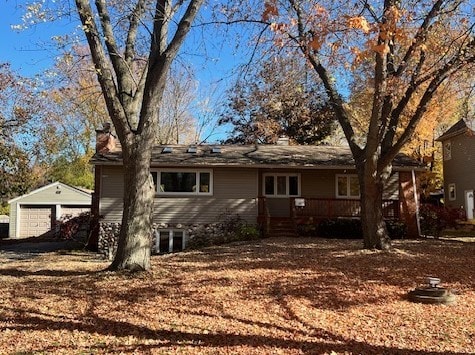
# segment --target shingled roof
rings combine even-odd
[[[196,146],[178,145],[154,146],[151,162],[152,167],[180,166],[187,167],[218,167],[222,166],[237,167],[281,167],[304,168],[353,168],[355,164],[349,147],[333,146],[293,146],[271,145],[200,145]],[[95,165],[118,165],[122,163],[122,150],[103,153],[96,153],[90,162]],[[399,154],[393,161],[393,166],[396,170],[407,169],[418,169],[424,168],[419,162],[403,154]],[[196,149],[188,149],[193,146]]]
[[[439,137],[435,140],[439,141],[443,141],[455,136],[466,133],[475,133],[475,132],[468,127],[464,119],[461,119],[451,127],[444,133]]]

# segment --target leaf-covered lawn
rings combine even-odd
[[[396,241],[396,250],[390,253],[361,251],[359,241],[334,241],[319,239],[271,239],[230,245],[171,255],[153,257],[153,271],[136,276],[103,272],[108,263],[84,253],[59,254],[52,253],[25,260],[0,259],[0,353],[51,353],[84,354],[105,353],[264,354],[336,353],[355,354],[469,354],[475,352],[475,243],[439,241]],[[424,283],[427,275],[441,277],[443,286],[458,290],[457,303],[451,306],[443,306],[409,303],[404,297],[408,291]]]

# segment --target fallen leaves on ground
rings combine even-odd
[[[208,354],[226,353],[239,354],[475,354],[475,243],[467,243],[431,240],[397,241],[392,253],[360,250],[361,242],[304,238],[271,238],[259,241],[240,243],[164,256],[153,256],[153,271],[134,275],[101,271],[109,264],[89,253],[50,253],[23,260],[0,258],[0,353],[71,353],[98,354],[109,353],[142,354],[153,353]],[[451,306],[410,303],[405,297],[408,291],[425,283],[426,276],[436,276],[442,279],[443,286],[457,291],[457,303]]]

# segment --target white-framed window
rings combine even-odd
[[[167,195],[212,195],[213,191],[213,178],[211,170],[201,170],[169,169],[151,170],[152,177],[156,188],[156,194]]]
[[[456,187],[455,183],[452,183],[448,185],[448,197],[450,201],[452,201],[456,200]]]
[[[277,173],[271,174],[267,173],[263,175],[263,183],[264,195],[268,197],[283,197],[300,196],[300,174],[295,174]]]
[[[358,177],[356,174],[336,174],[336,198],[360,198],[360,187]]]
[[[180,251],[185,248],[185,233],[183,230],[175,229],[163,229],[155,231],[155,235],[156,239],[155,244],[155,249],[157,253],[168,253]]]
[[[443,160],[450,160],[451,158],[451,141],[449,140],[443,144]]]

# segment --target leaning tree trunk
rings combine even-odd
[[[383,215],[382,204],[384,185],[385,179],[377,174],[376,170],[365,164],[365,166],[359,169],[359,175],[361,192],[361,221],[362,227],[364,248],[369,249],[389,250],[391,247],[391,242],[387,230]]]
[[[108,270],[116,270],[144,271],[150,269],[150,265],[153,203],[155,188],[150,173],[151,145],[143,144],[137,144],[123,149],[124,177],[124,194],[122,223],[119,237],[117,250],[113,261]]]

